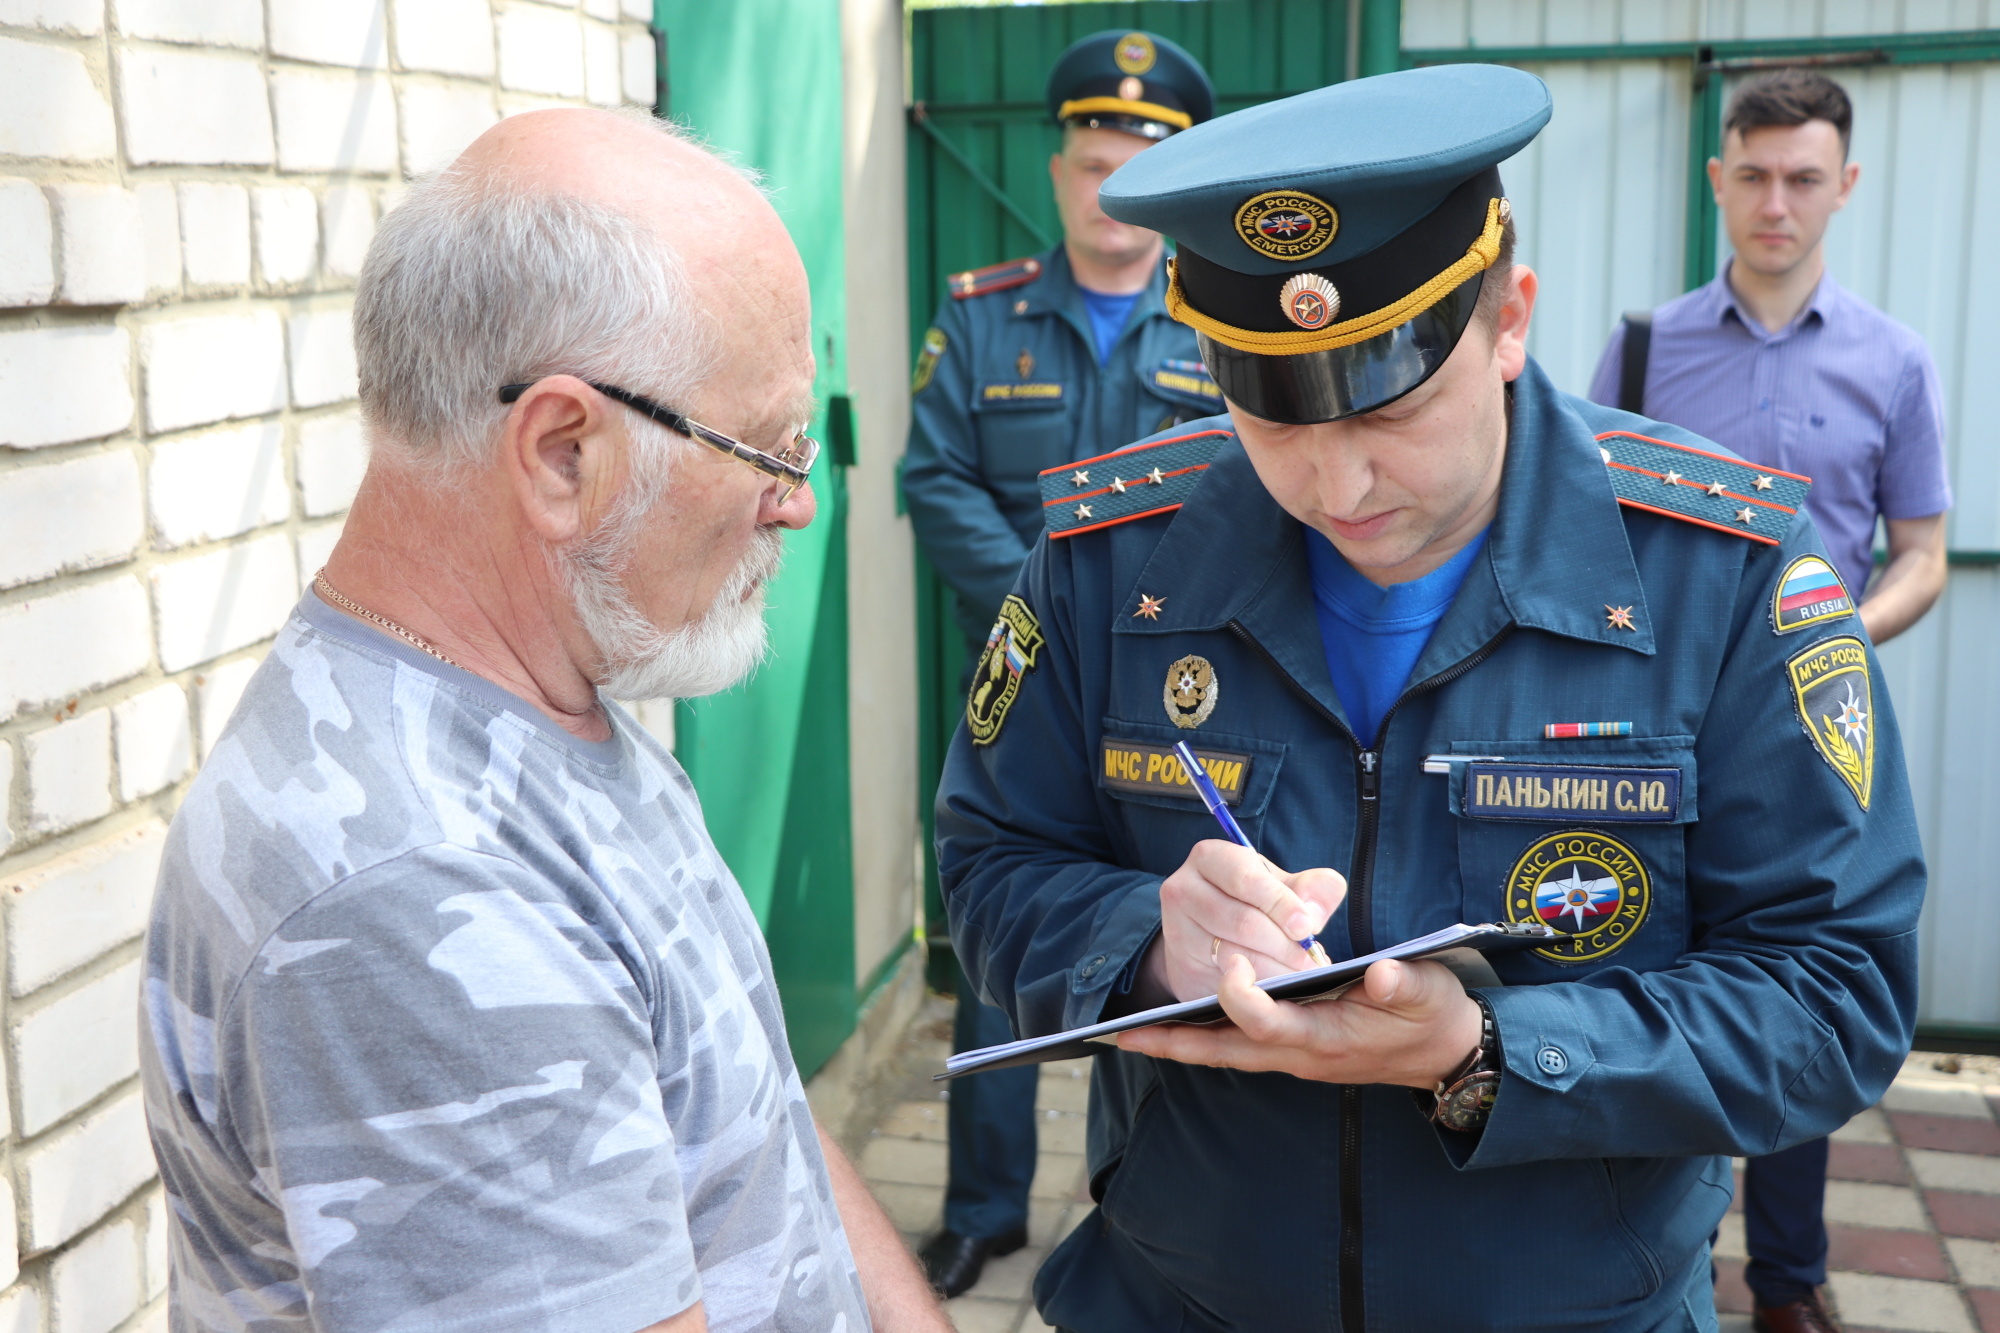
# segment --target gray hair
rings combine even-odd
[[[353,314],[361,403],[372,445],[397,449],[409,463],[446,474],[484,463],[508,410],[498,399],[499,386],[563,373],[614,384],[675,404],[700,385],[717,363],[715,326],[697,306],[679,257],[645,226],[611,208],[573,195],[522,186],[499,175],[448,169],[422,182],[384,219],[363,265]],[[635,471],[650,496],[632,496],[642,510],[661,490],[677,438],[632,412],[632,437],[646,456]],[[675,126],[646,118],[661,134],[687,139]]]

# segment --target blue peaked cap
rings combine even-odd
[[[1464,64],[1417,69],[1346,82],[1235,112],[1193,127],[1132,158],[1102,185],[1098,202],[1111,218],[1164,233],[1178,243],[1167,294],[1168,313],[1195,329],[1204,360],[1227,399],[1268,420],[1301,424],[1344,419],[1382,406],[1421,384],[1449,357],[1469,321],[1488,271],[1504,251],[1512,213],[1496,168],[1528,144],[1552,116],[1549,89],[1535,75],[1499,65]]]
[[[1275,189],[1299,189],[1323,199],[1339,212],[1339,235],[1317,263],[1338,263],[1367,253],[1430,213],[1456,185],[1522,150],[1549,121],[1553,106],[1545,83],[1533,74],[1496,64],[1461,64],[1414,69],[1345,82],[1240,110],[1196,126],[1133,158],[1110,177],[1100,189],[1100,206],[1114,219],[1164,233],[1216,263],[1246,273],[1287,273],[1299,267],[1259,255],[1238,237],[1232,217],[1246,198]]]

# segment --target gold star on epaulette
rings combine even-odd
[[[1749,526],[1753,518],[1753,512],[1751,508],[1747,506],[1737,511],[1734,516],[1735,520]]]
[[[1155,467],[1147,474],[1146,479],[1147,484],[1159,485],[1163,485],[1165,479],[1160,468]]]
[[[1109,488],[1115,493],[1120,494],[1126,493],[1127,488],[1126,483],[1121,479],[1114,476]]]
[[[1753,483],[1756,489],[1763,491],[1772,489],[1774,482],[1773,476],[1767,475],[1757,475]]]
[[[1724,494],[1725,490],[1725,486],[1723,482],[1717,481],[1710,484],[1706,487],[1706,495],[1713,497],[1718,497]]]
[[[1157,622],[1165,597],[1153,597],[1141,594],[1139,607],[1133,614],[1135,618],[1144,617]]]
[[[1092,517],[1092,507],[1086,504],[1080,504],[1076,507],[1075,514],[1078,519],[1087,519]]]
[[[1606,603],[1605,608],[1608,619],[1608,627],[1636,632],[1636,628],[1631,619],[1632,606],[1615,607]]]
[[[1084,469],[1073,472],[1071,480],[1076,487],[1081,488],[1090,484],[1088,472]]]
[[[1662,478],[1663,484],[1670,485],[1678,484],[1682,479],[1681,475],[1676,471],[1670,469]]]

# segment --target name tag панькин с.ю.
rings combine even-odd
[[[1548,765],[1475,761],[1465,765],[1463,811],[1469,817],[1526,820],[1580,817],[1590,822],[1671,823],[1679,819],[1682,775],[1678,767]]]

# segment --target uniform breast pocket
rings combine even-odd
[[[1179,423],[1214,415],[1225,410],[1223,396],[1201,361],[1166,358],[1150,363],[1141,363],[1136,372],[1149,398],[1141,406],[1141,416],[1149,419],[1141,428],[1147,433]],[[1150,419],[1157,416],[1160,424],[1153,425]]]
[[[1559,933],[1548,947],[1495,960],[1502,979],[1514,983],[1560,980],[1603,967],[1623,966],[1645,971],[1667,966],[1688,949],[1688,910],[1685,879],[1685,832],[1698,816],[1693,737],[1457,742],[1452,747],[1450,806],[1456,822],[1466,921],[1538,921]]]
[[[1255,844],[1287,748],[1283,743],[1202,729],[1198,734],[1155,722],[1135,722],[1108,717],[1103,720],[1096,767],[1096,786],[1114,801],[1138,868],[1166,875],[1179,867],[1196,841],[1224,836],[1173,751],[1175,742],[1186,739],[1243,831]]]
[[[1024,482],[1034,488],[1040,471],[1072,461],[1069,422],[1073,408],[1071,387],[1060,382],[986,381],[975,385],[973,407],[977,424],[982,473],[989,482]]]

